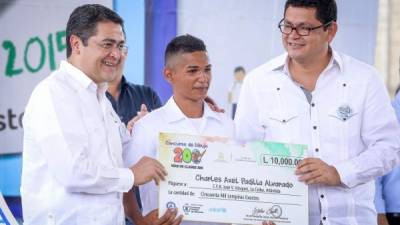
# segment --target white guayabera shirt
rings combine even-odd
[[[99,87],[81,71],[66,61],[62,61],[59,69],[37,85],[32,94],[26,109],[24,119],[24,143],[21,191],[24,221],[28,225],[46,225],[50,224],[65,225],[99,224],[108,225],[124,225],[124,212],[122,204],[122,193],[132,188],[134,181],[133,173],[129,169],[123,168],[122,154],[123,146],[127,146],[130,140],[124,127],[105,96],[106,85]]]
[[[326,224],[335,225],[375,225],[377,220],[373,201],[375,192],[374,185],[374,179],[388,171],[399,162],[400,154],[400,130],[386,90],[376,71],[370,66],[345,55],[340,54],[332,50],[333,57],[327,67],[319,77],[314,91],[311,92],[311,102],[308,101],[301,88],[292,80],[287,68],[287,55],[283,55],[257,68],[246,77],[242,89],[235,120],[237,138],[244,140],[263,140],[302,144],[306,144],[308,148],[308,157],[319,158],[330,165],[335,166],[341,178],[342,185],[334,187],[321,185],[309,185],[309,207],[310,225]]]

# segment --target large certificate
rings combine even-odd
[[[163,214],[167,208],[178,208],[178,212],[184,215],[184,220],[195,221],[247,224],[259,224],[263,221],[268,220],[274,221],[277,225],[282,224],[304,225],[308,224],[308,187],[303,183],[299,182],[294,174],[295,168],[298,163],[306,155],[306,146],[301,145],[267,142],[253,142],[245,144],[240,144],[230,139],[214,137],[196,136],[166,133],[160,133],[159,159],[168,171],[168,176],[159,186],[159,215]]]

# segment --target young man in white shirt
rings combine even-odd
[[[156,158],[160,132],[182,133],[186,134],[227,137],[233,138],[234,134],[234,128],[232,120],[224,114],[212,111],[208,105],[204,101],[207,95],[211,80],[211,67],[206,48],[202,40],[190,35],[183,35],[175,38],[168,44],[165,54],[165,59],[164,78],[171,84],[173,91],[173,95],[164,106],[150,113],[137,122],[134,127],[132,132],[134,136],[132,144],[132,152],[128,152],[124,158],[126,165],[132,165],[139,159],[144,156]],[[160,224],[157,213],[158,203],[158,191],[155,183],[152,182],[139,187],[143,208],[143,216],[137,213],[130,216],[133,217],[135,224]],[[175,220],[170,222],[175,225],[181,223],[182,215]],[[186,221],[181,224],[211,224],[213,223],[195,222],[188,222]],[[138,208],[133,200],[129,207]]]
[[[374,196],[374,179],[388,171],[399,162],[400,151],[400,131],[385,88],[377,73],[371,66],[333,50],[330,45],[337,31],[337,8],[334,0],[288,0],[285,6],[284,17],[279,24],[282,35],[282,41],[287,53],[257,68],[246,77],[242,89],[235,120],[237,137],[244,140],[263,140],[302,144],[308,145],[308,157],[299,163],[296,172],[300,180],[309,185],[309,225],[333,224],[376,225],[376,214],[373,202]]]
[[[95,224],[102,225],[125,225],[122,193],[128,191],[135,185],[139,185],[154,179],[158,182],[166,173],[162,165],[154,159],[146,157],[139,160],[129,168],[124,168],[122,154],[131,139],[105,95],[107,83],[115,77],[123,65],[127,52],[122,19],[112,10],[97,4],[88,4],[76,8],[71,14],[66,28],[67,60],[62,62],[59,68],[36,86],[26,107],[24,119],[24,144],[21,189],[24,225],[42,225],[46,224],[69,225]]]

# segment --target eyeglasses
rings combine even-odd
[[[304,25],[298,26],[296,27],[292,25],[286,24],[284,21],[284,19],[282,19],[279,24],[278,27],[282,33],[287,35],[291,34],[293,30],[297,30],[296,31],[299,36],[308,36],[310,33],[312,31],[320,28],[329,26],[333,21],[317,26],[313,27],[311,27]]]
[[[101,43],[97,43],[97,45],[101,47],[103,49],[109,52],[116,48],[123,54],[127,54],[128,50],[128,46],[122,43],[123,44],[120,44],[112,42],[103,42]]]

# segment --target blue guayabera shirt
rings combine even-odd
[[[106,95],[112,104],[112,106],[120,118],[123,123],[127,124],[132,118],[136,116],[138,111],[140,111],[141,104],[145,104],[149,112],[162,106],[160,99],[156,92],[149,87],[142,85],[138,85],[130,83],[126,81],[124,76],[121,81],[120,88],[120,94],[118,100],[113,99],[113,98],[107,91]]]
[[[400,213],[400,166],[397,166],[389,173],[377,179],[376,184],[376,188],[375,205],[378,213]],[[398,120],[400,123],[400,91],[396,96],[392,103]]]

